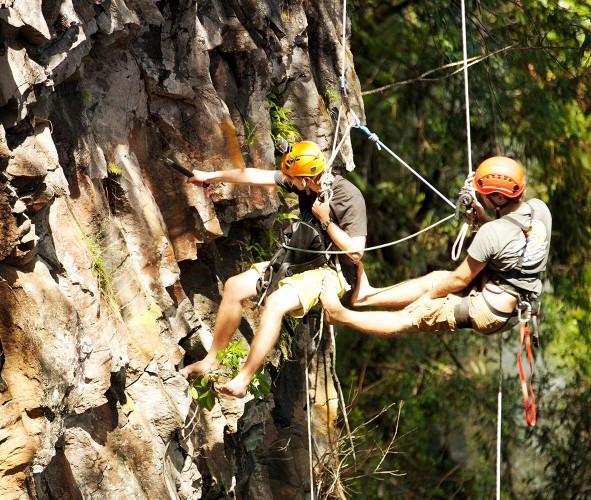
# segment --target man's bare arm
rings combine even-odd
[[[245,185],[275,186],[275,170],[266,170],[255,168],[246,168],[244,169],[219,170],[210,172],[198,170],[193,170],[193,177],[189,178],[188,182],[200,185],[204,183],[208,184],[213,183],[225,182],[229,183]]]
[[[434,286],[429,293],[429,298],[433,299],[447,296],[448,294],[458,292],[467,287],[478,275],[486,266],[486,262],[480,262],[467,255],[465,260],[442,281]]]

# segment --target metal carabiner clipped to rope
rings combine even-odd
[[[466,185],[460,190],[455,207],[455,218],[459,220],[460,216],[461,207],[465,207],[465,214],[467,221],[462,226],[452,248],[451,258],[455,261],[457,261],[462,251],[463,245],[469,228],[473,232],[479,229],[474,217],[472,206],[475,196],[474,190]]]
[[[529,301],[524,300],[520,300],[520,301],[517,307],[518,317],[520,323],[527,323],[531,320],[532,314],[532,307]]]
[[[319,192],[317,197],[320,203],[323,203],[328,200],[329,202],[332,198],[333,194],[333,189],[329,187],[325,187],[327,188],[324,188]]]

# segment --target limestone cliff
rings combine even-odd
[[[333,143],[341,61],[342,4],[336,1],[254,0],[159,1],[139,0],[7,0],[0,5],[0,470],[0,499],[274,498],[304,498],[310,493],[304,352],[308,354],[315,476],[319,483],[334,451],[337,404],[332,369],[333,344],[326,332],[311,340],[304,325],[286,362],[277,350],[269,361],[274,378],[273,393],[262,399],[223,400],[210,411],[198,409],[187,393],[187,384],[177,369],[205,354],[225,279],[244,269],[250,256],[248,249],[271,226],[279,206],[276,190],[218,185],[210,193],[192,185],[158,159],[168,153],[189,168],[214,169],[245,167],[275,168],[268,94],[272,93],[302,136],[317,141],[329,155]],[[361,98],[348,49],[346,75],[351,105],[362,116]],[[251,339],[258,312],[252,303],[235,338]],[[346,141],[335,164],[352,168],[351,145]]]

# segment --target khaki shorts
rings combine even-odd
[[[290,285],[296,290],[302,308],[291,311],[287,314],[295,318],[301,318],[307,314],[319,301],[320,293],[324,282],[330,284],[336,288],[338,296],[342,297],[349,287],[341,272],[334,269],[328,266],[323,267],[307,271],[287,277],[279,281],[278,286]],[[261,275],[270,262],[262,262],[251,265],[251,268],[256,270]]]
[[[455,313],[456,306],[460,303],[464,296],[469,295],[469,314],[472,324],[472,329],[480,333],[486,334],[504,331],[512,326],[505,317],[496,316],[490,309],[484,299],[482,292],[474,288],[458,294],[450,294],[445,297],[430,300],[415,304],[411,304],[405,308],[412,318],[413,325],[421,331],[429,332],[450,331],[455,331],[457,327]],[[433,286],[447,277],[449,273],[445,271],[437,271],[433,273]]]

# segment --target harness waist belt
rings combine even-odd
[[[471,319],[469,315],[469,301],[470,297],[467,295],[461,299],[460,303],[455,306],[454,311],[454,316],[456,323],[456,328],[472,328],[472,324]]]
[[[490,304],[490,303],[486,298],[486,296],[483,292],[482,296],[484,300],[484,301],[491,312],[496,316],[500,318],[507,319],[513,316],[517,315],[517,311],[516,307],[513,311],[509,312],[506,312],[500,311]]]
[[[460,303],[455,306],[454,311],[454,316],[457,328],[471,328],[473,327],[469,312],[469,306],[470,296],[468,295],[461,299]],[[510,325],[516,324],[517,316],[517,308],[510,312],[504,312],[497,309],[488,302],[484,294],[482,294],[485,303],[493,315],[508,322],[512,319],[516,321],[511,321]]]

